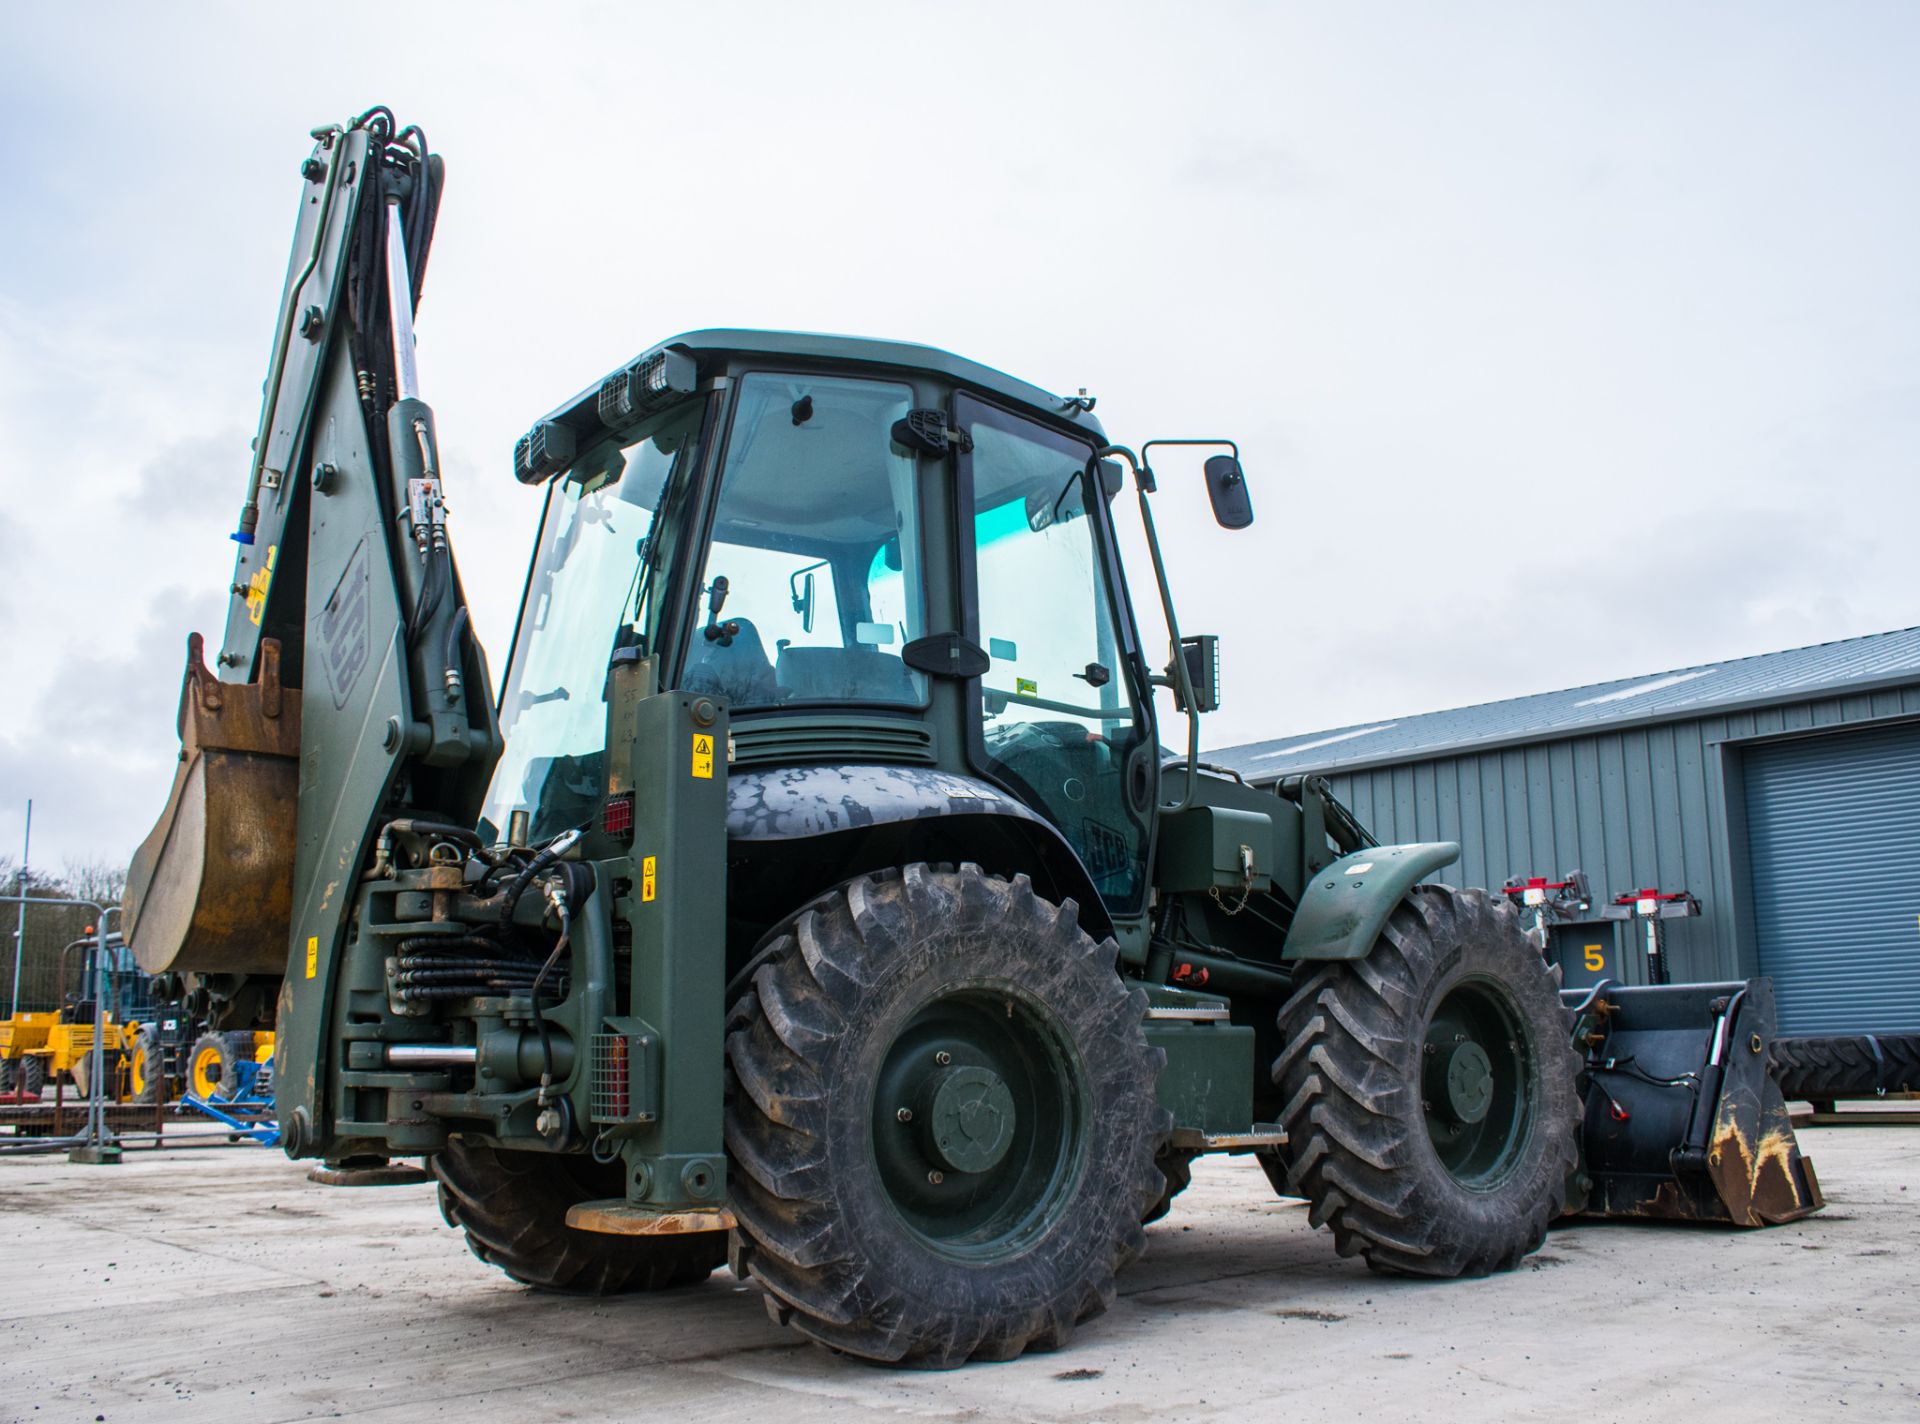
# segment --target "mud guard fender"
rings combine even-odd
[[[1076,901],[1082,925],[1097,938],[1113,933],[1112,918],[1085,863],[1057,828],[1007,793],[980,778],[929,768],[894,765],[824,764],[732,772],[728,779],[727,835],[734,848],[750,852],[755,844],[896,831],[918,859],[985,859],[979,835],[989,827],[998,832],[1016,830],[1026,840],[1034,863],[1022,868],[1050,881],[1043,891],[1056,900],[1066,896]]]
[[[1391,912],[1411,888],[1461,855],[1458,843],[1440,842],[1370,847],[1335,861],[1312,877],[1303,893],[1283,947],[1283,961],[1357,960],[1367,955]]]

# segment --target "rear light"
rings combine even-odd
[[[631,1090],[629,1041],[626,1035],[601,1033],[593,1036],[593,1062],[590,1086],[590,1116],[595,1122],[614,1123],[629,1121],[631,1114]]]
[[[602,828],[607,835],[630,840],[632,835],[634,804],[631,792],[611,797],[603,805]]]

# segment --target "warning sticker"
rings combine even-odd
[[[265,565],[254,573],[248,583],[246,594],[249,621],[256,627],[261,625],[265,602],[271,585],[277,554],[277,544],[268,547]]]
[[[641,899],[645,902],[655,901],[657,890],[657,857],[649,855],[643,859],[642,866]]]
[[[713,735],[695,733],[692,739],[692,775],[696,778],[711,779],[713,775],[714,753],[715,740]]]
[[[1025,678],[1016,677],[1016,695],[1037,695],[1038,687],[1037,680]]]
[[[316,936],[310,936],[307,942],[305,960],[305,978],[314,979],[317,975],[318,941]]]

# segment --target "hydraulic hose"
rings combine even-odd
[[[461,667],[464,637],[469,626],[469,611],[464,602],[457,610],[449,626],[443,654],[444,677],[448,697],[457,697],[462,683]]]
[[[557,837],[538,853],[510,884],[505,894],[500,916],[501,924],[510,924],[518,903],[535,878],[551,866],[577,842],[584,828],[574,828]]]
[[[556,907],[561,919],[561,931],[553,950],[534,978],[529,993],[542,1052],[543,1070],[537,1101],[543,1109],[547,1102],[554,1074],[554,1061],[550,1031],[541,1003],[541,993],[548,976],[570,944],[570,914],[564,894],[556,897]]]

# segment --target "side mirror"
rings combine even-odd
[[[1243,529],[1253,523],[1253,513],[1245,477],[1238,460],[1233,455],[1223,454],[1210,457],[1204,463],[1204,473],[1216,523],[1229,530]]]

